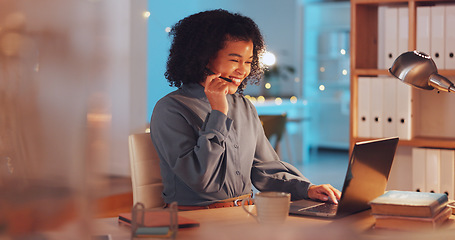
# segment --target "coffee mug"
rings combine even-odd
[[[244,199],[242,202],[242,207],[245,211],[256,219],[259,223],[268,224],[278,224],[283,223],[286,219],[289,213],[290,201],[290,193],[280,192],[260,192],[255,195],[254,202],[256,209],[256,214],[253,213],[246,209],[244,203],[250,199]]]

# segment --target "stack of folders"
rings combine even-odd
[[[443,193],[447,195],[450,200],[454,200],[455,194],[455,149],[419,148],[416,147],[412,149],[412,190],[415,191],[426,192]]]
[[[455,59],[454,55],[455,49],[455,35],[453,29],[453,24],[455,20],[455,5],[453,4],[439,4],[431,6],[417,6],[416,23],[416,33],[417,37],[416,42],[417,46],[417,50],[429,54],[433,59],[438,69],[455,69]]]
[[[358,77],[358,136],[366,138],[380,138],[397,136],[402,140],[408,140],[412,138],[412,91],[411,87],[392,77],[384,76],[378,77]]]
[[[432,57],[438,69],[455,69],[455,59],[454,55],[455,49],[455,34],[453,30],[453,24],[455,20],[455,4],[450,4],[444,3],[431,6],[417,6],[416,23],[416,50],[426,53]],[[390,68],[394,60],[402,53],[408,51],[408,43],[409,15],[408,6],[393,5],[387,6],[386,5],[378,7],[378,69],[386,69]]]
[[[400,54],[408,51],[409,13],[407,6],[399,5],[388,6],[384,5],[378,7],[378,69],[387,69],[391,67],[394,61]]]
[[[405,191],[388,191],[388,192],[370,202],[372,213],[375,218],[375,228],[380,229],[405,230],[423,230],[434,229],[444,224],[452,214],[452,209],[447,206],[448,200],[447,195],[443,194],[435,193]]]

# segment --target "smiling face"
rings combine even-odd
[[[233,81],[227,85],[229,89],[228,94],[234,94],[237,90],[239,86],[246,77],[250,74],[251,68],[251,64],[253,60],[253,45],[252,41],[241,41],[231,40],[227,39],[223,49],[219,50],[215,57],[210,60],[206,67],[215,73],[221,73],[221,76],[232,80]]]

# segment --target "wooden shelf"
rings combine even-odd
[[[432,5],[436,3],[454,2],[453,1],[441,0],[351,0],[351,102],[350,139],[351,147],[356,142],[369,139],[357,138],[357,131],[358,125],[357,121],[358,111],[357,107],[358,103],[358,78],[363,77],[389,75],[388,69],[377,69],[378,61],[378,40],[378,20],[378,10],[379,6],[388,5],[408,5],[409,13],[409,35],[408,49],[415,49],[416,45],[416,15],[417,7],[423,5]],[[440,129],[435,129],[429,132],[426,128],[421,134],[420,129],[413,133],[420,135],[409,140],[400,140],[399,146],[442,148],[455,148],[455,137],[451,138],[450,134],[441,132],[440,137],[425,137],[436,135]],[[438,98],[431,98],[428,93],[423,93],[416,90],[413,102],[413,108],[422,112],[414,114],[413,119],[414,123],[422,121],[437,120],[432,122],[439,122],[441,118],[444,125],[450,125],[453,120],[455,115],[441,111],[440,116],[431,118],[431,116],[436,116],[440,113],[424,107],[432,105],[424,105],[425,101],[431,100],[434,103]],[[438,73],[445,77],[451,78],[455,77],[455,69],[439,69]],[[454,99],[443,96],[439,99],[444,102],[439,106],[446,106]],[[424,114],[429,110],[430,114]]]
[[[399,146],[424,147],[433,148],[455,148],[455,139],[442,138],[426,137],[416,137],[410,140],[399,140]],[[364,141],[373,140],[370,138],[353,138],[353,143]]]
[[[387,71],[389,70],[381,69],[354,69],[352,74],[358,76],[370,76],[375,75],[373,76],[380,75],[387,75],[391,74]]]
[[[369,76],[386,75],[390,75],[390,74],[387,69],[374,69],[368,68],[370,69],[353,69],[351,74],[354,76]],[[442,69],[438,70],[438,73],[443,76],[455,76],[455,69]]]
[[[441,69],[439,71],[438,69],[438,73],[441,75],[446,76],[455,76],[455,69]]]
[[[408,6],[408,38],[407,51],[415,50],[417,46],[417,10],[422,6],[433,6],[455,1],[439,0],[351,0],[351,81],[350,87],[351,91],[350,140],[350,152],[356,142],[366,141],[379,138],[358,137],[358,127],[366,127],[360,123],[359,114],[366,114],[363,110],[359,113],[359,78],[368,78],[372,81],[382,81],[381,76],[388,76],[393,78],[386,68],[392,62],[382,63],[380,59],[388,56],[380,56],[379,49],[384,48],[383,29],[385,23],[379,21],[387,7],[402,8]],[[411,108],[411,117],[407,117],[410,121],[412,138],[407,140],[400,139],[388,180],[387,190],[416,190],[414,174],[424,179],[427,172],[427,163],[421,167],[424,171],[424,177],[421,172],[413,172],[417,163],[414,159],[416,153],[415,148],[455,149],[455,130],[452,126],[455,121],[455,112],[449,110],[455,101],[455,93],[422,90],[415,88],[411,88],[411,99],[407,99],[407,108]],[[455,80],[455,69],[444,69],[440,68],[437,73],[453,81]],[[387,101],[388,107],[393,103]],[[441,166],[433,166],[435,170]],[[361,132],[362,136],[369,136]],[[372,125],[369,127],[377,127]]]

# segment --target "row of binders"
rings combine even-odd
[[[413,191],[443,193],[447,194],[450,200],[454,200],[455,190],[455,150],[453,149],[418,148],[412,148],[412,185]]]
[[[453,25],[455,22],[455,4],[439,4],[432,6],[417,6],[416,17],[416,50],[430,55],[433,59],[438,69],[455,69],[455,31],[453,31]],[[378,11],[378,68],[383,69],[387,69],[391,67],[395,59],[402,53],[409,51],[408,47],[409,27],[409,15],[408,6],[379,6]]]
[[[378,77],[358,77],[358,133],[358,137],[371,138],[377,138],[397,136],[403,140],[408,140],[412,138],[412,87],[403,83],[394,77],[382,76]]]

